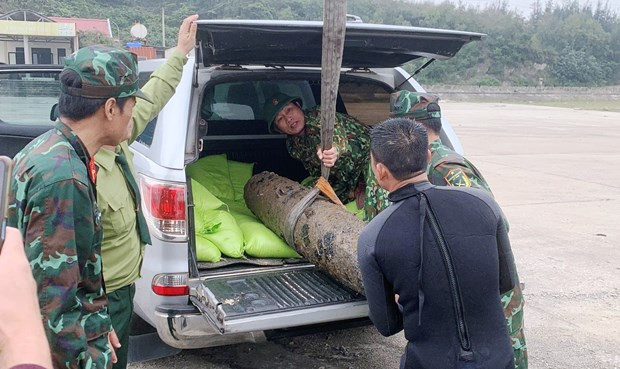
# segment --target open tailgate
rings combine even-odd
[[[269,330],[366,317],[368,316],[368,307],[364,297],[342,286],[329,277],[317,270],[314,266],[306,264],[288,267],[266,268],[253,268],[248,270],[217,274],[201,278],[201,282],[191,293],[190,299],[208,321],[222,333],[236,333]]]
[[[198,22],[198,40],[201,45],[204,66],[223,64],[321,67],[322,22],[312,21],[211,20],[202,20]],[[466,43],[483,39],[484,34],[451,30],[358,23],[347,23],[346,29],[342,67],[373,68],[384,68],[395,67],[421,57],[443,60],[453,57]]]

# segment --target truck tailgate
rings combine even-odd
[[[191,293],[190,299],[208,321],[221,333],[239,333],[292,327],[364,317],[368,316],[368,307],[364,297],[346,288],[319,271],[314,266],[306,264],[288,267],[272,268],[256,268],[252,270],[202,277],[201,281]]]

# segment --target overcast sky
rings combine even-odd
[[[514,9],[526,16],[530,14],[532,5],[535,0],[505,0],[508,4],[509,8]],[[454,3],[461,3],[478,7],[484,7],[489,4],[496,3],[502,0],[449,0]],[[620,0],[608,0],[609,7],[617,13],[620,13]],[[597,0],[578,0],[580,4],[585,4],[589,3],[595,7],[597,3]],[[429,0],[439,4],[445,0]],[[564,0],[554,0],[554,2],[559,4],[564,2]],[[424,0],[409,0],[413,2],[421,2]],[[546,0],[540,0],[543,5],[548,1]],[[603,4],[606,1],[602,0]]]

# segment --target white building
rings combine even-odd
[[[94,19],[46,17],[32,11],[24,10],[18,10],[0,16],[0,63],[11,64],[62,64],[62,58],[70,54],[79,48],[78,31],[93,32],[98,32],[108,37],[112,37],[109,19]]]

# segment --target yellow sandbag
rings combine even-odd
[[[207,239],[199,235],[196,235],[196,253],[197,261],[204,262],[217,262],[221,260],[221,253],[217,246]]]
[[[196,234],[202,236],[217,246],[221,253],[229,257],[238,258],[243,257],[244,244],[243,233],[237,224],[233,216],[225,210],[207,210],[201,212],[201,220],[204,225],[200,228],[196,227]],[[200,212],[195,210],[195,214]]]
[[[242,231],[245,243],[245,251],[247,255],[259,258],[302,258],[299,254],[272,231],[263,224],[255,217],[232,212],[234,217]]]

